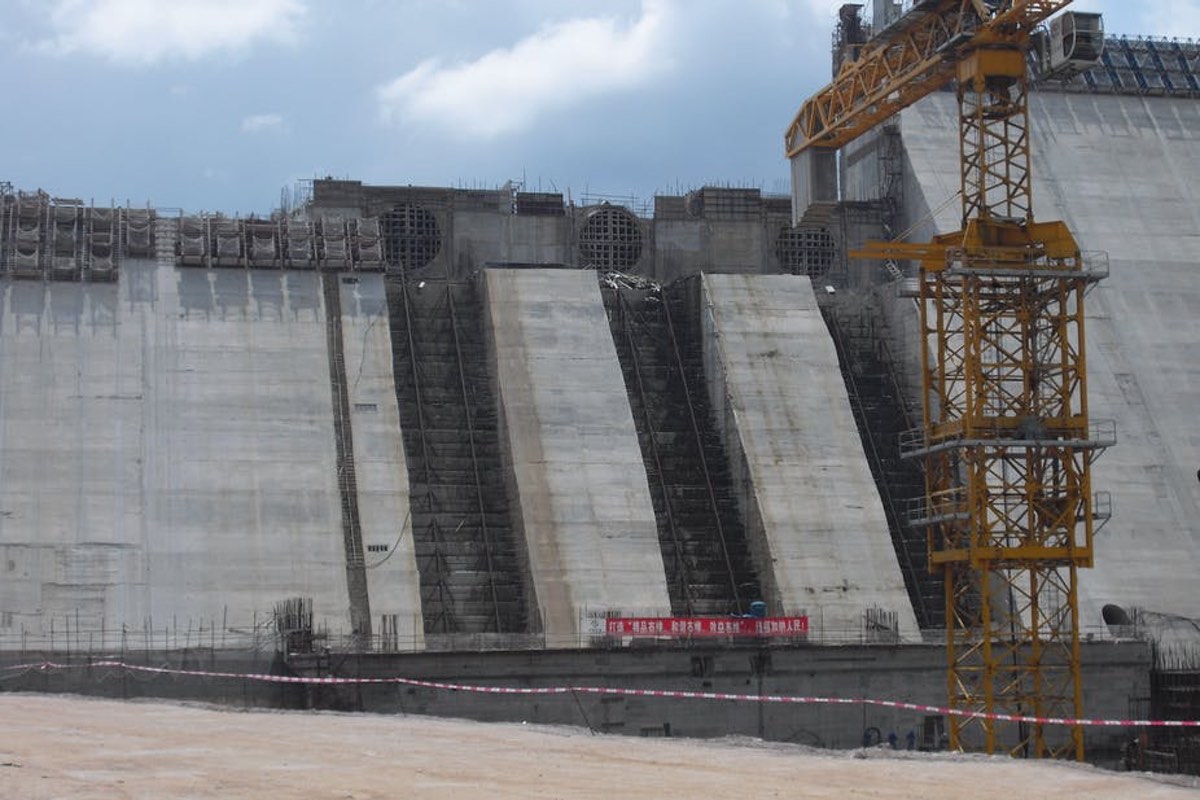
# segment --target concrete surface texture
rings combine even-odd
[[[179,631],[213,625],[243,626],[263,621],[277,601],[292,596],[312,597],[318,623],[343,630],[348,622],[347,588],[332,424],[324,310],[317,275],[271,271],[176,269],[168,263],[125,261],[117,284],[5,283],[0,288],[0,524],[0,635],[7,643],[23,630],[35,635],[70,627],[99,643],[102,630],[115,643],[123,625],[136,635],[146,627]]]
[[[1102,605],[1109,603],[1192,617],[1200,616],[1194,582],[1200,559],[1200,428],[1196,420],[1200,403],[1200,292],[1196,266],[1200,259],[1200,104],[1191,100],[1145,97],[1069,95],[1045,92],[1032,95],[1031,110],[1035,217],[1066,221],[1084,251],[1107,251],[1112,274],[1087,297],[1087,359],[1091,418],[1117,420],[1118,444],[1099,459],[1093,471],[1093,489],[1112,493],[1113,518],[1096,537],[1096,567],[1081,573],[1081,609],[1084,625],[1099,625]],[[959,228],[960,203],[951,201],[942,212],[930,215],[959,189],[954,96],[939,93],[903,113],[902,132],[910,163],[906,213],[917,226],[911,241]]]
[[[199,676],[206,672],[257,674],[269,672],[274,653],[271,632],[265,632],[256,646],[244,649],[198,648],[124,653],[124,662],[169,670],[163,674],[89,665],[91,654],[58,652],[54,661],[74,665],[58,669],[29,668],[30,653],[0,651],[0,698],[15,692],[89,695],[128,700],[156,698],[199,701],[244,708],[356,710],[373,713],[448,717],[493,722],[581,725],[598,731],[628,735],[706,738],[745,736],[838,749],[859,747],[871,727],[906,739],[909,730],[921,735],[926,711],[892,706],[818,703],[772,703],[658,696],[611,695],[588,692],[552,693],[536,696],[412,686],[399,691],[394,677],[486,687],[590,687],[677,692],[864,698],[937,706],[945,705],[945,647],[925,644],[760,647],[750,643],[694,642],[689,648],[627,647],[581,649],[373,652],[346,654],[331,661],[325,654],[293,654],[288,664],[298,676],[364,679],[371,682],[325,685],[279,684],[251,679],[213,679]],[[1150,695],[1151,644],[1143,641],[1082,641],[1084,709],[1090,718],[1124,719]],[[1092,764],[1117,765],[1131,736],[1127,728],[1091,726],[1084,729],[1085,751]],[[201,671],[199,675],[175,674],[177,669]]]
[[[342,339],[350,409],[356,483],[373,630],[376,635],[386,630],[395,635],[397,647],[420,649],[424,641],[420,589],[409,510],[409,481],[402,441],[394,376],[387,299],[381,274],[361,274],[341,279],[339,289],[342,319]],[[381,620],[390,617],[387,626]]]
[[[630,647],[473,653],[468,659],[461,653],[430,652],[352,656],[338,662],[334,675],[381,679],[398,675],[435,682],[453,674],[463,685],[535,687],[592,686],[717,693],[871,698],[937,706],[946,704],[946,648],[922,644],[761,647],[743,644],[693,642],[689,648]],[[581,725],[615,733],[709,738],[738,735],[836,748],[858,747],[871,726],[903,737],[911,730],[920,733],[925,712],[911,709],[835,704],[780,704],[580,693],[536,697],[413,687],[402,692],[386,683],[333,688],[327,692],[296,689],[289,696],[330,707],[353,707],[385,713],[423,714],[479,720]],[[1084,708],[1089,717],[1127,718],[1133,703],[1150,695],[1150,646],[1144,642],[1082,642]],[[66,670],[56,673],[35,672],[5,680],[9,689],[117,694],[130,684],[110,675]],[[1087,727],[1084,734],[1086,751],[1094,763],[1116,763],[1129,739],[1129,730],[1115,727]],[[133,690],[141,696],[156,696],[164,683],[176,698],[186,697],[178,677],[141,680]],[[325,675],[316,657],[293,658],[290,665],[300,675]]]
[[[876,607],[896,614],[901,636],[917,634],[916,622],[894,552],[882,504],[861,444],[832,341],[817,306],[810,279],[798,276],[709,275],[703,276],[703,313],[705,361],[712,403],[729,449],[736,482],[744,486],[743,507],[773,609],[775,613],[809,613],[813,627],[826,636],[861,636],[865,611]]]
[[[619,610],[629,614],[670,615],[670,606],[653,507],[628,398],[595,274],[587,270],[485,270],[489,339],[493,346],[503,430],[501,443],[509,448],[515,484],[517,527],[522,528],[547,643],[577,644],[579,616],[587,610]]]

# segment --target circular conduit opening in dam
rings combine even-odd
[[[442,245],[441,234],[436,217],[428,210],[418,205],[403,203],[395,206],[381,218],[381,229],[385,260],[391,271],[400,270],[406,271],[419,269],[431,263],[440,251]]]
[[[832,270],[836,255],[836,250],[833,238],[828,229],[811,227],[795,227],[786,225],[781,228],[775,243],[775,254],[783,270],[789,274],[802,275],[810,277],[822,277]]]
[[[1124,608],[1115,604],[1105,604],[1101,610],[1103,621],[1114,637],[1121,638],[1136,635],[1136,619]]]
[[[584,224],[579,235],[579,252],[580,264],[589,269],[626,272],[631,271],[640,258],[642,250],[642,235],[640,221],[632,212],[622,207],[605,205],[587,212]]]

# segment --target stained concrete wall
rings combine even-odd
[[[656,247],[654,268],[649,277],[665,282],[699,272],[727,272],[757,274],[780,272],[780,266],[774,248],[779,231],[786,223],[786,219],[779,218],[766,225],[762,219],[742,220],[656,220],[654,227]]]
[[[551,644],[578,644],[580,615],[585,611],[622,611],[627,615],[669,615],[670,607],[653,506],[625,387],[595,273],[575,270],[492,270],[484,272],[490,345],[493,349],[503,430],[500,441],[508,447],[515,484],[517,527],[523,534],[547,642]]]
[[[805,647],[700,646],[689,647],[480,654],[469,659],[426,652],[395,657],[366,655],[343,662],[341,675],[384,677],[399,674],[418,679],[495,686],[600,686],[651,690],[880,699],[938,706],[946,705],[945,648],[926,645]],[[586,726],[597,732],[647,736],[719,737],[746,736],[832,748],[859,748],[867,728],[878,728],[883,738],[895,731],[903,748],[908,730],[919,734],[926,712],[857,705],[754,703],[584,694],[551,696],[490,695],[411,688],[399,693],[390,687],[367,687],[313,694],[316,701],[355,708],[475,719]],[[1111,719],[1128,717],[1132,701],[1149,697],[1150,648],[1143,642],[1082,644],[1084,715]],[[1115,767],[1131,735],[1127,728],[1084,728],[1088,759]]]
[[[433,260],[421,268],[433,276],[464,279],[488,264],[514,264],[579,265],[579,240],[589,212],[600,206],[565,205],[561,216],[514,213],[511,193],[505,190],[465,190],[435,187],[369,186],[357,181],[314,181],[314,204],[309,210],[310,215],[385,216],[397,205],[408,204],[428,211],[436,221],[442,244]],[[762,196],[758,190],[706,187],[683,197],[657,197],[654,217],[638,217],[642,248],[636,262],[624,271],[666,282],[703,271],[776,274],[784,269],[775,250],[781,230],[790,223],[790,209],[786,198]]]
[[[653,223],[655,255],[653,278],[666,282],[699,272],[720,272],[756,274],[772,274],[787,271],[777,252],[778,241],[782,230],[790,225],[790,203],[787,198],[761,196],[757,191],[708,187],[683,197],[657,196]]]
[[[600,732],[639,736],[717,737],[744,736],[830,748],[859,748],[868,729],[876,728],[882,738],[895,731],[903,748],[908,730],[920,734],[925,712],[875,706],[739,702],[574,693],[538,695],[477,693],[393,685],[302,686],[144,674],[133,677],[101,667],[58,671],[30,670],[6,674],[4,688],[11,691],[71,692],[114,697],[164,697],[279,708],[320,708],[578,726]],[[530,687],[593,686],[627,689],[876,699],[945,706],[945,650],[936,646],[757,647],[698,644],[691,647],[517,652],[376,654],[351,655],[332,664],[333,675],[351,678],[406,678],[487,686]],[[1149,696],[1150,650],[1144,642],[1083,644],[1085,715],[1098,718],[1125,719],[1132,704]],[[278,670],[262,653],[194,650],[125,654],[130,663],[238,673]],[[1084,728],[1086,755],[1092,762],[1116,768],[1130,735],[1127,728]],[[328,659],[295,656],[288,665],[296,674],[325,676],[332,672]],[[70,661],[70,653],[36,653],[57,661]]]
[[[704,275],[702,285],[704,358],[711,402],[727,446],[757,563],[773,566],[762,579],[772,607],[784,613],[808,612],[813,626],[829,637],[860,634],[866,609],[881,608],[896,613],[901,636],[916,636],[917,625],[898,565],[881,501],[862,447],[831,338],[818,309],[810,280],[799,276]]]
[[[1195,414],[1200,405],[1200,360],[1195,355],[1200,336],[1200,288],[1196,279],[1200,253],[1200,105],[1192,100],[1147,97],[1071,95],[1042,92],[1031,96],[1034,214],[1039,220],[1064,219],[1084,250],[1108,251],[1112,275],[1087,297],[1087,353],[1091,417],[1116,419],[1119,443],[1100,458],[1093,471],[1093,489],[1112,492],[1113,518],[1096,537],[1096,568],[1081,573],[1081,609],[1084,625],[1099,625],[1102,605],[1110,603],[1193,617],[1200,616],[1193,580],[1200,562],[1200,433]],[[936,210],[959,189],[955,98],[939,93],[903,113],[901,126],[910,164],[905,223],[915,225],[912,242],[959,227],[960,203]],[[915,363],[915,305],[902,298],[891,309],[897,345],[906,345],[909,363]]]
[[[423,624],[420,590],[409,507],[409,482],[399,421],[399,411],[394,380],[387,300],[382,277],[376,273],[342,277],[339,287],[342,321],[342,338],[350,408],[358,505],[373,629],[376,634],[392,628],[381,620],[393,616],[398,647],[420,649],[423,644]]]
[[[348,627],[348,601],[326,343],[326,316],[317,276],[295,272],[179,269],[164,263],[126,260],[116,284],[4,282],[0,288],[0,632],[7,641],[22,629],[36,637],[68,625],[94,632],[226,625],[246,629],[267,617],[276,601],[293,596],[312,597],[317,624],[338,632]],[[405,495],[402,464],[379,456],[371,424],[361,414],[355,421],[361,445],[358,464],[372,499],[363,523],[371,538],[395,539],[395,521],[378,517],[404,517]],[[379,399],[390,374],[378,304],[367,315],[343,293],[343,310],[358,358],[347,360],[358,384],[351,395]],[[412,601],[382,589],[380,607],[405,611]]]

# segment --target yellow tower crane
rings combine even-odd
[[[1090,467],[1097,453],[1115,438],[1111,429],[1088,420],[1083,298],[1090,284],[1108,270],[1085,258],[1065,223],[1034,221],[1032,212],[1027,59],[1036,30],[1050,68],[1066,71],[1099,57],[1104,38],[1099,15],[1075,14],[1054,18],[1048,38],[1038,27],[1071,0],[923,0],[881,32],[850,42],[833,82],[805,102],[786,133],[786,153],[792,161],[794,216],[798,222],[808,209],[836,202],[836,150],[916,101],[955,81],[959,111],[962,229],[925,244],[869,243],[857,256],[918,262],[925,424],[901,442],[905,455],[924,459],[927,489],[914,522],[927,528],[930,566],[945,579],[950,747],[1042,757],[1083,758],[1082,728],[1004,718],[1082,718],[1077,570],[1092,565],[1094,520]]]

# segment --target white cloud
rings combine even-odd
[[[282,130],[284,121],[282,116],[277,113],[266,113],[247,116],[241,121],[241,131],[248,133],[259,133]]]
[[[832,19],[836,18],[838,9],[844,4],[844,0],[805,0],[805,5],[807,5],[812,14],[820,18],[828,18]],[[868,13],[870,12],[871,4],[867,2],[863,4]]]
[[[1200,36],[1200,0],[1158,0],[1141,13],[1146,30],[1158,35],[1193,38]]]
[[[546,26],[511,47],[494,50],[473,61],[444,67],[436,60],[427,60],[376,91],[384,119],[396,125],[413,122],[437,125],[465,137],[490,138],[527,128],[544,112],[573,105],[597,95],[637,87],[670,66],[666,30],[671,10],[666,0],[643,0],[640,17],[627,27],[610,17],[581,18]]]
[[[306,11],[305,0],[51,0],[46,6],[54,35],[37,43],[38,48],[59,54],[86,53],[122,63],[147,64],[169,59],[196,60],[214,53],[242,50],[258,40],[288,41],[295,37],[298,26]]]

